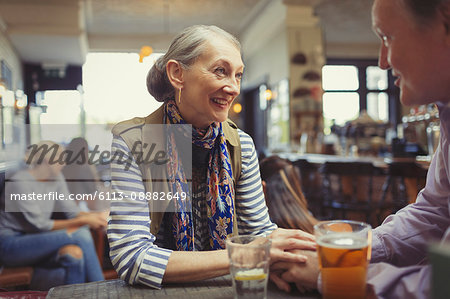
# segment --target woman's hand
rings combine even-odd
[[[270,255],[271,259],[271,264],[278,262],[283,262],[302,263],[306,262],[308,256],[298,251],[292,251],[297,249],[315,251],[316,249],[315,237],[312,235],[303,231],[295,229],[286,229],[278,228],[269,235],[268,238],[271,239],[272,243]]]

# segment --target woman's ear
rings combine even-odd
[[[167,62],[166,67],[166,72],[169,80],[171,84],[175,89],[179,89],[183,87],[183,70],[181,64],[177,61],[172,59]]]

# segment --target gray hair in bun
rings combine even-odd
[[[204,43],[212,38],[212,36],[219,36],[231,42],[241,53],[241,46],[237,38],[217,26],[199,25],[195,25],[185,29],[175,37],[166,53],[158,59],[150,70],[147,76],[147,88],[150,94],[158,101],[162,102],[175,97],[175,91],[168,78],[166,71],[167,62],[172,59],[178,61],[184,69],[188,69],[203,52],[204,48]]]

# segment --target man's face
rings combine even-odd
[[[400,100],[405,105],[419,105],[431,103],[437,101],[448,101],[449,94],[450,62],[450,49],[446,39],[449,35],[440,17],[431,20],[426,25],[419,22],[412,14],[401,0],[375,0],[372,10],[372,20],[374,32],[381,38],[381,44],[379,56],[379,66],[383,69],[392,69],[393,76],[397,78],[394,83],[401,89]]]

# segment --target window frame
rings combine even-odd
[[[378,59],[352,59],[332,58],[328,58],[325,65],[347,65],[356,67],[358,71],[358,76],[359,86],[357,90],[324,90],[324,92],[354,92],[359,94],[359,105],[360,112],[363,110],[367,110],[367,95],[370,93],[387,93],[389,105],[388,118],[390,124],[395,126],[401,122],[401,109],[399,99],[400,89],[394,85],[395,79],[389,69],[388,72],[388,85],[386,89],[381,90],[377,89],[375,90],[367,88],[366,69],[370,66],[378,66]]]

